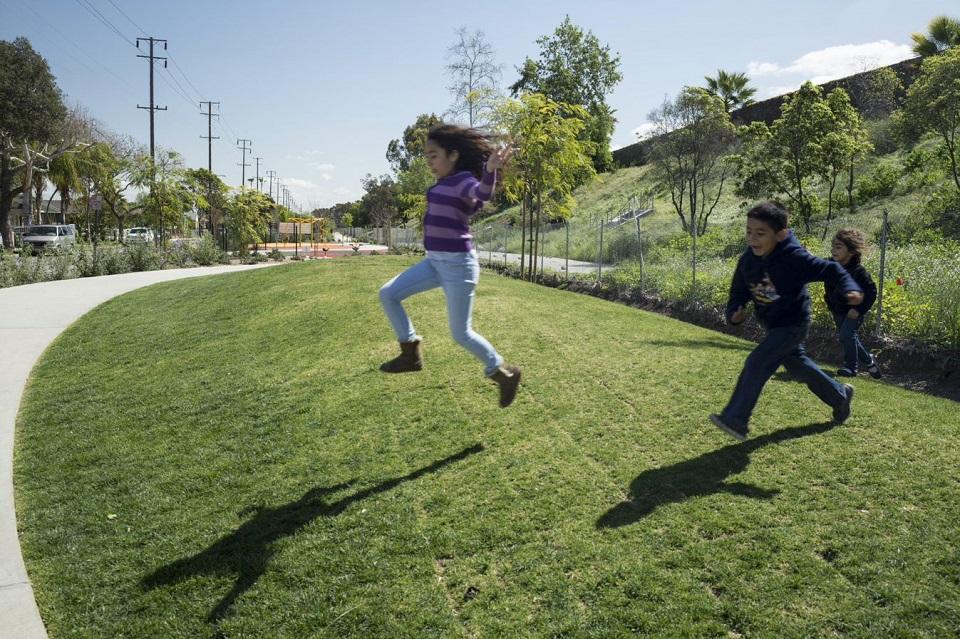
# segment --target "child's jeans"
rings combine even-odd
[[[821,370],[805,353],[804,343],[809,325],[800,324],[770,329],[765,338],[751,353],[747,358],[730,401],[720,415],[727,424],[746,427],[764,385],[777,369],[782,364],[793,377],[802,382],[820,399],[831,407],[836,407],[845,400],[846,392],[841,385]]]
[[[857,372],[860,364],[869,366],[874,362],[871,355],[862,344],[857,334],[859,328],[865,320],[866,314],[861,315],[856,319],[849,319],[845,312],[834,313],[834,319],[837,327],[839,340],[843,348],[844,358],[844,366],[852,372]]]
[[[471,319],[475,291],[479,278],[480,268],[475,252],[450,252],[428,251],[425,259],[393,278],[380,289],[381,302],[399,342],[408,342],[418,339],[415,329],[401,302],[409,296],[442,286],[446,300],[449,328],[454,339],[484,364],[486,375],[492,375],[504,360],[486,339],[472,330]]]

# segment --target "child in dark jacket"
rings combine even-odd
[[[837,294],[836,287],[830,282],[825,282],[825,301],[834,318],[837,327],[839,340],[843,348],[844,358],[844,366],[837,371],[837,376],[856,377],[860,363],[873,378],[880,378],[882,374],[880,369],[871,353],[865,349],[858,337],[857,331],[864,321],[867,314],[876,299],[877,289],[870,275],[861,264],[861,257],[866,245],[866,241],[861,231],[854,228],[845,228],[838,231],[832,241],[831,252],[833,260],[842,265],[862,290],[864,294],[863,301],[857,305],[849,304],[845,298]]]
[[[788,212],[776,202],[764,202],[752,208],[747,214],[746,239],[748,247],[739,260],[732,279],[726,315],[729,324],[740,324],[746,317],[745,305],[752,300],[758,320],[767,330],[767,336],[747,358],[730,401],[720,414],[709,415],[714,425],[740,441],[747,438],[749,420],[764,385],[781,364],[796,378],[804,382],[817,397],[833,408],[833,420],[840,424],[849,417],[854,388],[849,385],[842,385],[826,374],[806,355],[804,343],[809,328],[811,301],[805,284],[812,281],[827,281],[851,304],[858,304],[864,299],[860,288],[838,263],[816,258],[800,245],[788,227]]]

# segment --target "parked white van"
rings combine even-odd
[[[28,245],[35,250],[40,251],[50,248],[72,244],[76,242],[76,230],[75,225],[49,224],[47,225],[34,225],[24,228],[21,242],[24,247]]]

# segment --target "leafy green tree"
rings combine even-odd
[[[196,195],[190,188],[187,174],[181,154],[171,150],[157,150],[155,162],[148,156],[138,156],[134,161],[133,173],[135,185],[145,190],[138,201],[139,207],[143,211],[147,224],[162,231],[160,241],[164,240],[168,232],[184,231],[187,227],[186,213],[197,205]]]
[[[457,40],[448,50],[446,71],[451,79],[451,84],[448,88],[455,99],[448,113],[455,118],[466,116],[468,125],[472,127],[484,123],[494,107],[499,93],[499,80],[502,72],[501,66],[496,64],[493,48],[486,39],[482,31],[468,32],[464,26],[456,32]]]
[[[781,108],[781,115],[769,128],[762,122],[754,122],[742,130],[743,152],[736,158],[740,179],[737,191],[740,195],[751,197],[769,197],[770,193],[782,194],[792,202],[794,211],[809,233],[814,212],[811,194],[812,181],[820,175],[822,132],[831,129],[833,116],[820,88],[808,81],[797,91],[785,100]]]
[[[867,134],[860,115],[853,106],[847,92],[840,87],[828,94],[826,101],[832,116],[829,128],[823,132],[820,144],[820,175],[828,187],[828,209],[823,231],[823,239],[825,239],[832,216],[834,202],[833,196],[840,174],[848,174],[852,185],[854,168],[858,160],[868,154],[872,146],[867,139]],[[852,186],[848,192],[848,203],[852,203]]]
[[[29,188],[24,193],[24,186],[33,184],[32,170],[40,152],[42,161],[49,161],[73,149],[75,140],[66,138],[55,149],[41,148],[46,143],[52,142],[62,130],[67,114],[60,92],[44,58],[35,52],[27,39],[21,37],[12,42],[0,41],[0,231],[5,249],[13,248],[13,234],[10,219],[13,198],[19,194],[29,195]],[[15,176],[23,177],[16,181]]]
[[[408,169],[398,173],[396,183],[399,218],[405,222],[413,220],[422,220],[426,212],[426,191],[433,184],[435,180],[424,157],[416,157],[411,163]]]
[[[265,194],[252,189],[242,189],[226,199],[224,221],[225,227],[233,243],[241,256],[246,255],[250,244],[261,244],[267,236],[269,225],[275,206],[274,202]]]
[[[941,15],[932,19],[928,27],[928,34],[914,33],[910,36],[914,43],[913,50],[917,54],[925,57],[934,55],[952,47],[960,46],[960,20]]]
[[[390,228],[399,211],[397,185],[394,179],[388,175],[382,175],[377,177],[367,174],[361,181],[365,193],[360,202],[361,225],[365,226],[368,224],[386,229],[387,237],[387,244],[390,245]]]
[[[533,229],[541,228],[542,222],[551,219],[566,219],[570,214],[574,201],[572,193],[576,185],[584,183],[594,175],[594,169],[581,135],[589,115],[585,109],[578,105],[560,104],[539,93],[526,93],[517,100],[505,100],[498,108],[495,120],[496,128],[515,144],[515,154],[503,171],[503,186],[506,197],[513,202],[523,201],[523,218],[521,222],[525,237],[528,222],[533,236]],[[529,276],[533,276],[539,249],[539,236],[536,236],[529,262]],[[521,255],[521,270],[525,265]]]
[[[225,209],[228,189],[227,185],[215,174],[206,169],[188,169],[185,173],[187,187],[192,193],[197,209],[198,227],[201,233],[204,227],[203,218],[207,221],[206,228],[212,232],[222,221]]]
[[[406,127],[402,139],[394,139],[389,142],[386,154],[386,158],[395,172],[407,170],[414,158],[423,156],[429,130],[433,127],[442,123],[442,119],[434,114],[420,114],[412,125]]]
[[[927,58],[922,62],[920,74],[908,91],[903,120],[919,132],[932,133],[940,137],[944,143],[949,160],[953,179],[957,189],[960,190],[960,172],[958,172],[958,132],[960,132],[960,46],[948,50],[941,54]]]
[[[904,92],[903,83],[894,71],[887,66],[861,75],[863,79],[858,82],[859,103],[862,116],[869,120],[876,120],[888,117],[897,107],[898,101]]]
[[[706,90],[710,93],[721,98],[727,113],[748,105],[754,102],[752,98],[757,89],[749,86],[749,79],[745,73],[740,72],[730,73],[720,69],[715,77],[704,77],[707,83]]]
[[[736,132],[722,98],[699,87],[685,87],[674,101],[667,100],[660,108],[648,114],[648,120],[656,126],[651,151],[651,160],[660,181],[669,190],[674,209],[680,219],[683,230],[689,234],[702,236],[706,231],[709,218],[718,202],[731,167],[730,163],[724,160],[736,140]]]
[[[582,127],[582,140],[592,143],[589,151],[596,172],[609,170],[613,165],[610,143],[616,120],[605,99],[622,79],[619,54],[611,54],[609,46],[603,44],[589,31],[585,33],[567,17],[551,36],[543,36],[536,41],[541,48],[538,60],[526,59],[519,71],[520,77],[510,88],[514,97],[527,93],[540,93],[556,103],[581,106],[589,113]]]

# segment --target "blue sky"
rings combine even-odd
[[[0,40],[26,36],[46,60],[70,103],[78,103],[111,130],[149,142],[148,114],[135,106],[148,104],[148,66],[130,42],[147,35],[168,40],[168,68],[157,67],[156,104],[169,107],[155,116],[157,145],[179,151],[193,168],[207,165],[206,118],[200,114],[200,100],[220,101],[222,117],[214,125],[213,168],[232,186],[241,183],[237,138],[252,139],[252,155],[262,157],[260,171],[274,170],[304,209],[359,198],[363,175],[389,172],[384,150],[422,112],[444,113],[451,101],[444,72],[445,54],[460,26],[483,31],[503,66],[502,85],[512,84],[525,57],[537,57],[536,38],[552,33],[566,15],[620,54],[624,79],[608,99],[619,121],[612,141],[615,147],[632,143],[650,111],[687,84],[700,84],[718,69],[748,72],[761,98],[792,89],[807,79],[822,81],[909,57],[910,32],[923,31],[936,14],[960,15],[957,0],[792,1],[656,2],[617,0],[492,0],[485,2],[276,0],[270,3],[241,0],[0,0]],[[97,10],[112,28],[94,16]]]

